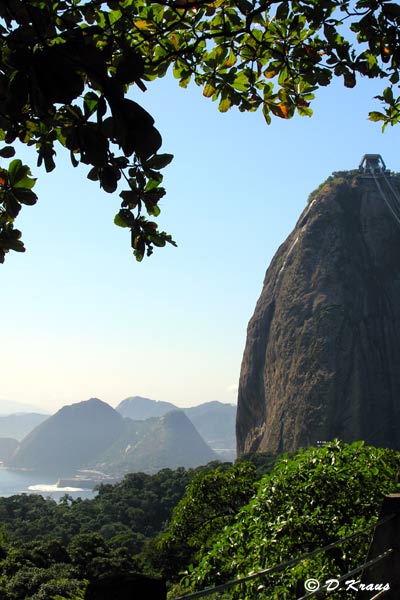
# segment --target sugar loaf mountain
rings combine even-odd
[[[236,407],[215,402],[208,403],[183,411],[172,404],[134,396],[121,402],[116,409],[96,398],[66,406],[50,417],[43,415],[41,420],[19,443],[16,439],[0,438],[0,458],[8,468],[30,470],[65,477],[74,476],[77,471],[84,471],[92,478],[94,473],[118,477],[130,472],[141,471],[152,473],[164,468],[195,467],[212,461],[225,459],[224,452],[233,452],[235,441],[234,428]],[[20,431],[19,420],[26,426],[25,415],[14,415],[15,432]],[[192,420],[187,416],[186,411],[193,414]],[[195,425],[197,417],[201,434]],[[230,427],[225,426],[228,420]]]
[[[236,428],[238,453],[267,451],[275,452],[291,451],[337,437],[347,442],[361,439],[372,445],[400,449],[400,176],[389,173],[380,155],[365,155],[358,170],[335,173],[312,194],[293,231],[277,251],[266,273],[262,292],[248,326],[247,339],[241,367]]]

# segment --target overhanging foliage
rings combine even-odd
[[[171,154],[158,154],[162,141],[153,119],[138,103],[126,96],[131,85],[135,92],[144,92],[149,82],[165,75],[170,67],[183,88],[192,80],[202,88],[204,95],[218,101],[219,110],[223,112],[236,105],[242,112],[261,108],[268,124],[274,115],[286,119],[295,114],[311,116],[311,102],[317,89],[330,83],[334,77],[342,77],[345,86],[354,87],[359,76],[385,79],[385,86],[380,99],[386,108],[370,113],[371,120],[394,125],[400,118],[400,100],[394,91],[399,81],[400,46],[399,41],[400,8],[397,3],[380,0],[360,0],[356,2],[337,0],[304,0],[285,2],[274,0],[169,0],[154,2],[150,0],[53,0],[4,0],[0,8],[0,138],[4,143],[0,155],[3,159],[13,158],[15,141],[36,147],[38,162],[49,172],[55,168],[56,149],[60,144],[68,151],[73,166],[83,163],[89,166],[88,176],[109,193],[119,193],[121,204],[114,223],[131,231],[131,246],[138,261],[155,246],[176,245],[169,234],[159,231],[156,222],[147,218],[160,215],[159,201],[164,195],[161,170],[173,159]],[[24,251],[21,233],[13,224],[23,204],[33,205],[38,198],[31,189],[35,182],[28,167],[15,159],[0,169],[0,263],[9,250]]]

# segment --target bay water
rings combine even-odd
[[[81,497],[82,498],[92,498],[96,495],[92,490],[70,487],[57,487],[57,478],[27,471],[15,471],[0,467],[0,496],[7,497],[17,494],[40,494],[45,497],[50,497],[57,501],[66,494],[70,495],[73,498]]]

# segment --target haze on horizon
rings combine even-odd
[[[39,413],[52,414],[56,412],[64,406],[71,404],[77,404],[90,398],[83,398],[69,403],[61,404],[55,404],[51,406],[47,406],[44,404],[32,404],[6,400],[0,397],[0,416],[18,413]],[[137,394],[132,394],[115,402],[108,402],[100,398],[98,399],[102,400],[114,408],[124,400],[129,397],[137,396]],[[181,406],[175,403],[179,408],[188,408],[192,406],[197,406],[197,404],[193,404]],[[232,402],[224,404],[236,404],[236,402]],[[151,398],[150,400],[156,400],[158,399]]]

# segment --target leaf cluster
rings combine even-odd
[[[110,194],[120,189],[121,207],[115,218],[116,225],[130,229],[132,248],[138,261],[155,248],[175,243],[167,233],[158,230],[158,224],[145,216],[156,217],[160,214],[159,202],[163,195],[161,170],[171,161],[172,155],[158,154],[162,140],[151,115],[127,95],[129,89],[144,92],[149,82],[165,75],[170,68],[182,87],[188,87],[190,80],[202,87],[204,96],[212,98],[223,113],[233,105],[245,112],[261,108],[267,122],[274,116],[288,120],[295,114],[310,116],[315,91],[340,76],[346,87],[354,87],[359,77],[385,79],[387,86],[378,98],[384,105],[383,112],[372,111],[370,119],[393,125],[400,120],[400,98],[395,93],[399,83],[400,45],[400,11],[397,2],[370,0],[294,0],[287,2],[276,0],[111,0],[104,2],[96,0],[5,0],[0,7],[0,140],[5,144],[0,151],[0,157],[9,158],[17,141],[36,148],[38,165],[50,172],[56,167],[56,148],[61,146],[67,151],[74,167],[81,163],[89,166],[88,177]],[[27,186],[17,194],[9,186],[11,164],[0,171],[0,259],[9,250],[23,251],[20,232],[12,226],[22,203],[32,204],[36,198]]]
[[[10,249],[21,253],[25,250],[23,242],[21,240],[21,232],[13,226],[14,219],[18,216],[23,204],[28,205],[36,204],[37,196],[31,189],[35,183],[35,179],[31,177],[31,173],[29,167],[25,165],[18,159],[13,159],[9,165],[8,169],[0,169],[0,263],[4,263],[5,255]],[[8,156],[13,155],[13,148],[9,146],[5,146],[0,154]]]
[[[134,84],[143,91],[144,59],[126,29],[136,11],[128,6],[123,16],[118,1],[103,7],[103,3],[66,0],[52,2],[11,0],[0,7],[0,140],[6,144],[0,151],[0,156],[6,158],[12,155],[15,143],[19,141],[36,149],[38,166],[43,165],[48,173],[55,168],[56,146],[62,146],[68,151],[73,166],[80,164],[89,165],[89,179],[99,182],[100,188],[113,194],[122,183],[127,187],[120,192],[122,214],[115,220],[131,229],[131,244],[137,260],[151,254],[154,246],[163,246],[167,243],[175,244],[170,236],[158,230],[157,223],[148,220],[141,210],[154,217],[160,213],[159,202],[163,195],[161,170],[173,159],[171,155],[158,155],[162,140],[151,115],[136,102],[126,97],[127,88]],[[32,204],[38,199],[28,186],[32,179],[13,182],[16,160],[0,170],[0,260],[8,250],[24,251],[21,233],[12,227],[21,207],[21,203]],[[18,161],[18,169],[31,172]]]
[[[398,5],[392,2],[325,0],[321,1],[303,0],[284,2],[277,0],[222,0],[215,2],[181,2],[168,2],[161,6],[144,6],[136,25],[148,42],[141,45],[149,62],[146,76],[151,79],[164,75],[172,61],[174,74],[183,88],[192,80],[203,88],[203,95],[219,102],[219,109],[223,112],[236,105],[241,111],[252,111],[261,107],[267,123],[273,115],[287,120],[297,112],[302,116],[312,114],[311,103],[318,88],[327,85],[336,77],[342,78],[346,87],[355,87],[358,77],[385,78],[392,86],[399,83],[399,35],[400,13]]]

